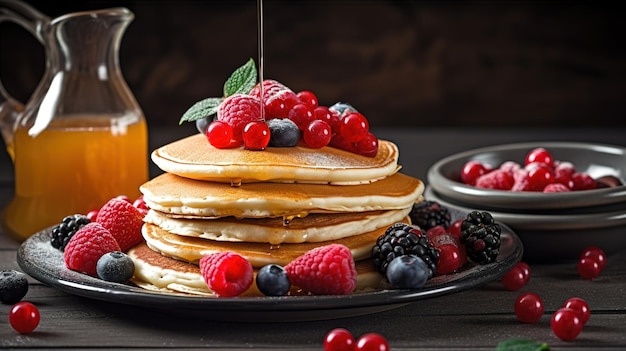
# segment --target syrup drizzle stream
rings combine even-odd
[[[258,24],[258,40],[259,72],[259,77],[260,85],[259,83],[260,101],[260,112],[261,120],[265,120],[264,111],[264,98],[263,75],[263,66],[264,68],[263,59],[263,50],[264,44],[263,37],[263,0],[257,0]]]

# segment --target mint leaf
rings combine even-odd
[[[549,346],[545,343],[539,343],[532,340],[522,339],[509,339],[499,343],[495,350],[496,351],[549,351]]]
[[[224,84],[224,98],[235,94],[248,94],[253,89],[257,82],[257,72],[254,60],[251,57],[248,62],[234,71]]]
[[[192,122],[200,119],[217,113],[218,107],[222,100],[222,98],[207,98],[197,102],[193,105],[184,113],[179,122],[179,125],[185,122]]]

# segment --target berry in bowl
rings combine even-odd
[[[559,211],[567,209],[601,206],[612,206],[626,202],[626,187],[623,180],[626,175],[626,148],[621,146],[568,142],[535,142],[493,146],[472,150],[449,156],[437,162],[429,169],[427,177],[429,187],[439,195],[453,201],[486,209],[534,211],[541,210]]]

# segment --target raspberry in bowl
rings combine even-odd
[[[497,219],[511,227],[520,238],[524,246],[524,260],[531,262],[550,262],[575,259],[584,247],[590,245],[599,246],[611,253],[626,248],[626,215],[626,188],[624,180],[626,173],[626,148],[618,146],[569,142],[531,142],[485,147],[449,156],[435,163],[428,171],[425,198],[436,201],[450,208],[462,211],[477,210],[490,211]]]

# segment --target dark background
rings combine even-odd
[[[622,13],[612,4],[603,2],[507,1],[305,1],[265,0],[264,4],[265,24],[265,78],[277,79],[296,91],[306,89],[317,93],[321,104],[330,105],[338,101],[349,102],[366,115],[374,127],[428,127],[451,126],[488,127],[519,126],[542,127],[626,126],[626,61]],[[120,52],[120,63],[126,79],[142,108],[150,125],[177,125],[181,114],[195,102],[206,97],[221,95],[223,83],[233,70],[251,57],[258,61],[256,1],[76,1],[72,4],[31,0],[32,5],[53,18],[69,12],[119,6],[125,6],[135,13],[135,18],[124,35]],[[20,27],[5,22],[0,25],[0,78],[13,96],[24,102],[38,82],[43,70],[43,51],[39,43]]]

